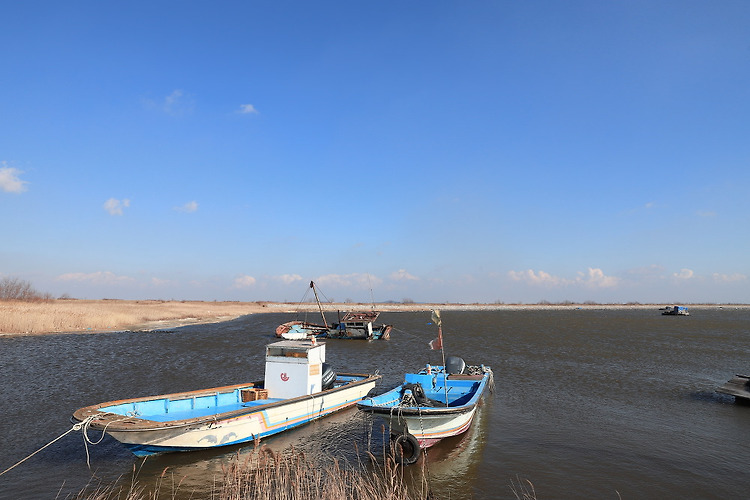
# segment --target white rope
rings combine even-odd
[[[105,436],[107,428],[113,423],[126,420],[130,417],[112,420],[107,423],[102,430],[102,434],[97,441],[93,441],[88,436],[87,432],[90,427],[91,422],[94,420],[95,416],[90,416],[80,423],[73,426],[75,430],[82,430],[82,432],[86,454],[86,462],[89,469],[91,468],[90,463],[90,456],[88,446],[90,444],[95,446],[101,443]],[[75,429],[77,425],[79,427],[76,429]]]
[[[94,418],[89,416],[87,419],[81,422],[75,424],[68,430],[56,438],[32,453],[12,466],[1,472],[0,471],[0,476],[8,472],[32,457],[38,453],[51,445],[61,439],[65,436],[71,432],[81,430],[86,425]]]

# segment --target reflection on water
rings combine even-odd
[[[463,357],[470,364],[488,364],[495,373],[496,392],[485,400],[468,433],[443,441],[428,451],[425,473],[436,498],[514,498],[509,485],[519,477],[532,481],[539,498],[674,498],[741,498],[746,496],[745,469],[750,457],[750,407],[735,404],[730,397],[713,392],[734,374],[750,371],[750,311],[691,308],[691,317],[663,317],[658,310],[618,310],[443,312],[446,352]],[[263,378],[264,345],[275,340],[271,333],[287,314],[253,315],[223,324],[185,327],[167,332],[135,332],[0,338],[2,397],[0,408],[0,471],[6,468],[70,429],[69,417],[75,409],[103,401],[234,384]],[[141,461],[110,437],[89,449],[92,471],[86,467],[86,450],[80,433],[70,434],[0,478],[0,498],[63,498],[93,481],[129,483],[135,467],[139,481],[150,488],[159,483],[166,498],[206,498],[222,476],[222,468],[237,454],[243,460],[255,451],[253,445],[157,456]],[[397,326],[388,342],[328,341],[327,359],[338,372],[380,372],[383,390],[399,384],[404,374],[427,363],[440,364],[440,354],[426,347],[435,334],[428,313],[383,313],[380,320]],[[279,453],[291,446],[323,464],[328,456],[356,466],[365,449],[380,457],[385,446],[382,425],[351,409],[261,442]],[[414,465],[406,473],[419,479],[423,468]]]

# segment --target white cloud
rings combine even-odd
[[[605,275],[601,269],[597,268],[589,268],[587,274],[581,273],[579,271],[579,276],[576,281],[590,287],[599,288],[608,288],[616,286],[619,282],[619,278]]]
[[[247,288],[252,286],[258,281],[254,277],[247,275],[241,275],[234,280],[233,288]]]
[[[355,287],[365,289],[378,285],[383,281],[376,277],[366,273],[352,273],[344,275],[331,274],[318,277],[315,281],[317,283],[325,286],[338,287]]]
[[[192,97],[184,93],[184,91],[180,89],[176,89],[164,99],[162,108],[164,112],[172,116],[179,116],[189,114],[193,111],[194,105]]]
[[[588,272],[578,272],[578,276],[572,280],[559,277],[540,270],[536,272],[530,269],[525,271],[511,271],[508,273],[511,279],[524,282],[531,285],[553,287],[572,285],[577,285],[595,288],[608,288],[616,286],[619,282],[619,278],[605,275],[601,269],[597,268],[588,268]]]
[[[301,276],[297,274],[286,274],[275,277],[274,278],[288,285],[302,280]]]
[[[522,281],[532,285],[558,286],[567,282],[561,278],[552,275],[541,270],[536,273],[530,269],[525,271],[511,271],[508,273],[511,279],[518,281]]]
[[[678,279],[688,280],[694,277],[694,273],[693,271],[689,269],[684,268],[678,273],[674,273],[673,276]]]
[[[712,277],[713,277],[714,281],[719,282],[725,283],[742,281],[747,280],[748,277],[746,275],[738,273],[730,274],[713,273]]]
[[[257,114],[259,113],[255,107],[251,104],[241,104],[238,112],[241,114]]]
[[[418,281],[419,278],[409,273],[404,269],[399,269],[399,270],[390,274],[389,277],[392,281]]]
[[[114,198],[109,198],[105,203],[103,207],[110,215],[123,215],[123,209],[130,206],[130,200],[126,199],[118,200]]]
[[[175,210],[181,212],[188,213],[192,213],[197,211],[198,209],[198,203],[195,201],[191,201],[179,207],[175,207]]]
[[[6,161],[1,161],[0,166],[0,190],[11,193],[20,193],[26,191],[26,186],[27,182],[20,179],[18,176],[24,172],[12,167],[8,167]]]
[[[89,273],[68,273],[60,275],[56,279],[60,281],[86,282],[96,284],[120,284],[129,283],[135,281],[134,278],[126,276],[120,276],[108,271]]]

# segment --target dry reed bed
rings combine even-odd
[[[353,467],[343,466],[333,458],[327,466],[308,460],[304,453],[291,448],[282,454],[256,444],[256,450],[243,461],[238,453],[223,469],[223,477],[214,487],[210,497],[217,500],[339,500],[355,499],[360,500],[403,500],[435,498],[424,479],[415,483],[406,479],[403,468],[396,465],[391,457],[386,455],[380,463],[368,452],[369,464],[360,463]],[[183,481],[175,477],[169,485],[167,467],[152,492],[137,482],[137,470],[129,484],[124,486],[111,485],[85,488],[75,497],[79,500],[157,500],[162,494],[175,499]],[[188,493],[192,498],[192,492],[181,491],[181,497]]]
[[[113,300],[59,300],[33,302],[13,301],[0,301],[0,334],[32,334],[62,332],[75,332],[154,328],[174,326],[191,323],[221,321],[248,314],[264,311],[265,307],[260,303],[182,301],[135,301]]]

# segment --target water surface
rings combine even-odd
[[[489,364],[495,372],[496,391],[483,404],[474,425],[466,435],[445,441],[430,450],[427,459],[429,482],[437,498],[456,499],[515,498],[509,486],[520,478],[533,482],[538,498],[746,498],[748,482],[744,480],[750,460],[750,408],[713,391],[736,373],[750,372],[750,311],[691,308],[690,317],[662,317],[657,310],[606,310],[443,312],[446,351],[473,364]],[[110,400],[233,384],[263,378],[264,346],[273,340],[275,326],[292,318],[285,314],[252,315],[221,324],[191,326],[168,331],[0,337],[0,375],[3,403],[0,407],[0,472],[72,428],[69,417],[76,408]],[[0,498],[65,498],[92,482],[129,481],[135,467],[140,482],[149,487],[161,481],[165,498],[207,498],[221,475],[221,467],[236,455],[253,453],[252,445],[137,459],[111,437],[88,449],[91,470],[86,466],[87,453],[80,431],[69,434],[0,478]],[[337,371],[380,372],[383,389],[399,384],[404,372],[441,360],[439,351],[429,351],[426,343],[436,335],[428,313],[383,313],[379,319],[396,325],[389,342],[327,341],[327,358]],[[311,458],[329,456],[356,463],[358,449],[382,450],[381,424],[352,409],[262,442],[279,451],[293,445]]]

